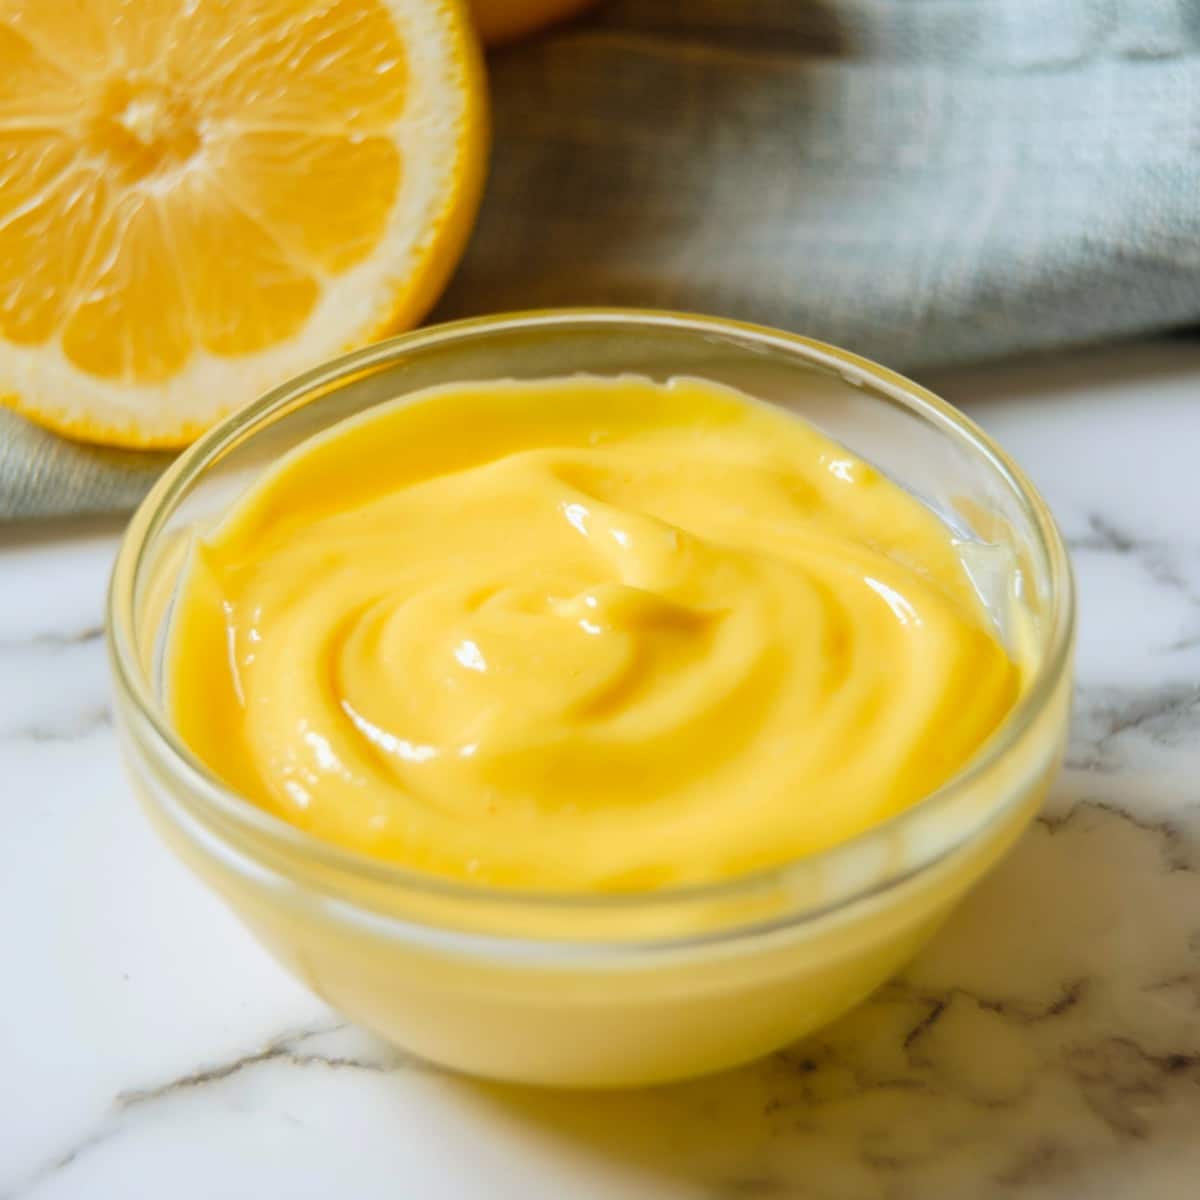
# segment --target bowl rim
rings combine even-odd
[[[973,420],[918,383],[862,356],[818,340],[756,324],[693,313],[621,307],[574,307],[502,313],[433,325],[395,336],[327,361],[283,383],[221,421],[175,459],[151,489],[128,523],[112,569],[106,604],[106,636],[117,701],[131,707],[138,722],[181,785],[212,814],[309,863],[350,878],[444,900],[493,909],[503,905],[558,913],[579,911],[644,914],[648,910],[739,899],[766,890],[778,893],[799,877],[857,855],[952,802],[1006,755],[1051,704],[1070,662],[1075,628],[1075,584],[1065,542],[1044,499],[1019,467]],[[453,880],[373,858],[320,839],[265,810],[224,783],[179,739],[143,673],[136,631],[139,571],[152,541],[198,476],[278,414],[317,400],[350,379],[408,355],[482,336],[606,326],[713,336],[779,351],[877,390],[919,418],[938,427],[985,462],[1011,490],[1031,524],[1048,575],[1051,616],[1041,658],[1028,688],[999,726],[951,778],[901,812],[825,850],[727,879],[642,892],[601,893],[499,888]],[[795,909],[770,927],[808,920],[889,889],[936,865],[982,833],[1006,806],[997,801],[965,832],[912,865],[825,902]],[[482,933],[488,940],[560,940]],[[737,926],[720,930],[719,941],[748,931]],[[636,938],[625,945],[663,944],[664,938]],[[677,940],[691,944],[713,938],[689,936]]]

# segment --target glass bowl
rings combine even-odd
[[[839,1016],[904,965],[1032,818],[1061,758],[1069,709],[1074,618],[1072,576],[1062,540],[1043,501],[1015,465],[970,421],[918,385],[854,355],[808,339],[718,319],[653,312],[581,310],[499,316],[426,329],[349,354],[285,384],[215,428],[171,465],[131,521],[114,569],[107,613],[117,724],[135,791],[164,840],[223,897],[268,950],[320,996],[353,1020],[413,1053],[462,1072],[526,1083],[587,1087],[656,1083],[722,1069],[771,1051]],[[1000,728],[954,778],[912,808],[827,852],[718,884],[621,895],[522,893],[449,882],[323,844],[230,790],[178,739],[163,704],[161,641],[184,552],[192,536],[211,527],[252,481],[298,443],[374,405],[432,385],[471,380],[532,379],[575,373],[705,377],[800,414],[890,475],[943,517],[961,543],[964,561],[1006,639],[1018,640],[1035,664],[1027,691]]]

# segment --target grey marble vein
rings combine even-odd
[[[1200,746],[1200,682],[1194,683],[1149,684],[1141,687],[1091,687],[1080,690],[1075,705],[1066,765],[1077,770],[1111,773],[1134,769],[1151,753]]]
[[[352,1030],[345,1022],[339,1021],[323,1025],[284,1033],[271,1039],[260,1048],[153,1085],[129,1088],[118,1092],[99,1127],[86,1134],[46,1165],[37,1169],[15,1190],[4,1194],[0,1200],[28,1200],[53,1175],[77,1163],[89,1153],[119,1136],[128,1129],[127,1115],[176,1098],[184,1093],[219,1085],[247,1071],[269,1064],[281,1064],[302,1069],[311,1067],[373,1073],[382,1075],[411,1071],[442,1073],[436,1066],[371,1039],[365,1039],[376,1053],[372,1056],[305,1051],[303,1047]]]
[[[37,631],[20,638],[0,639],[0,657],[7,653],[23,651],[33,648],[52,650],[68,648],[98,642],[103,638],[105,630],[101,624],[63,632],[57,631]]]
[[[0,741],[25,741],[37,744],[49,744],[80,741],[112,726],[112,714],[108,706],[95,706],[54,719],[0,727]]]
[[[20,681],[14,686],[0,686],[0,741],[29,741],[37,743],[69,742],[87,737],[111,724],[110,685],[102,642],[103,630],[91,626],[60,633],[41,632],[20,640],[0,643],[0,680]]]
[[[1098,553],[1130,558],[1142,564],[1154,582],[1165,588],[1183,591],[1192,602],[1200,605],[1200,581],[1183,568],[1183,562],[1196,556],[1200,548],[1200,543],[1183,543],[1130,531],[1114,522],[1111,517],[1094,512],[1087,516],[1088,534],[1066,537],[1068,548],[1075,554]]]
[[[1155,821],[1142,818],[1114,804],[1096,800],[1082,800],[1060,815],[1041,815],[1036,819],[1038,824],[1054,835],[1073,824],[1099,816],[1108,817],[1125,823],[1138,831],[1154,835],[1158,842],[1164,869],[1169,872],[1197,870],[1196,855],[1196,838],[1189,837],[1179,822],[1167,820]]]

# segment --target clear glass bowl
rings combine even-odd
[[[107,622],[119,731],[135,789],[161,835],[229,904],[266,947],[312,989],[347,1016],[418,1055],[467,1073],[565,1087],[655,1083],[721,1069],[777,1048],[838,1016],[904,965],[1032,817],[1060,759],[1068,717],[1074,620],[1072,576],[1063,544],[1048,509],[1017,467],[970,421],[916,384],[852,354],[803,338],[717,319],[648,312],[583,310],[502,316],[426,329],[345,356],[284,385],[214,429],[169,468],[132,520],[114,569]],[[316,840],[228,789],[177,737],[163,704],[159,650],[184,549],[196,532],[210,528],[253,480],[299,442],[374,405],[431,385],[468,380],[531,379],[575,373],[697,376],[729,385],[801,415],[888,473],[940,514],[962,541],[964,557],[1005,638],[1021,638],[1037,665],[1027,692],[999,730],[957,776],[913,808],[830,851],[721,884],[629,895],[528,894],[457,884],[356,855]]]

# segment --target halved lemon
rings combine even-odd
[[[0,0],[0,400],[40,423],[84,440],[131,446],[178,446],[272,385],[336,352],[417,322],[440,293],[464,246],[481,192],[486,147],[484,87],[476,39],[455,0]]]

